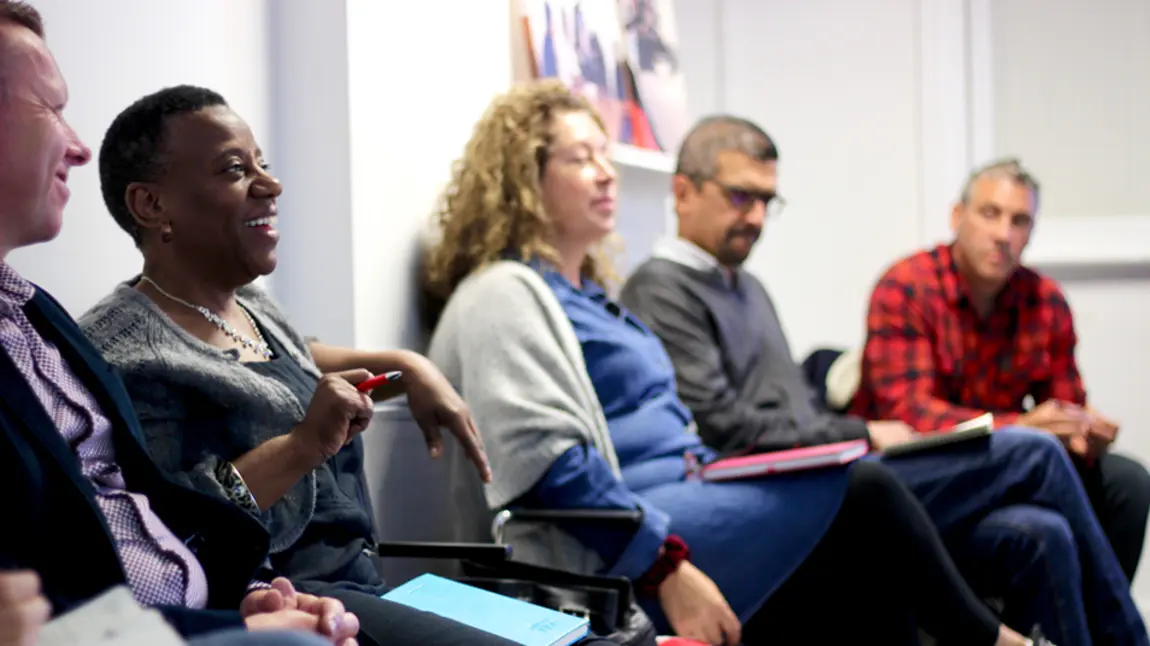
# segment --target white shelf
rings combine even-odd
[[[644,149],[625,144],[615,143],[612,149],[612,160],[614,164],[621,167],[641,170],[668,175],[673,174],[675,167],[675,158],[666,152]]]
[[[1022,258],[1024,263],[1040,268],[1066,266],[1086,266],[1109,267],[1150,265],[1150,248],[1146,245],[1150,237],[1150,214],[1076,216],[1044,213],[1037,214],[1034,235]]]

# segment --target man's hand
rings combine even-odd
[[[877,450],[883,450],[906,442],[914,438],[915,434],[912,428],[903,422],[894,420],[890,421],[874,421],[866,423],[871,445]]]
[[[1115,440],[1119,430],[1119,425],[1087,405],[1084,409],[1089,419],[1089,426],[1085,434],[1085,438],[1087,446],[1086,457],[1092,459],[1106,452]]]
[[[42,596],[40,578],[35,572],[27,571],[0,572],[0,646],[33,646],[42,628],[51,616],[51,607],[46,598]]]
[[[330,598],[298,593],[288,579],[280,577],[271,582],[271,589],[253,591],[247,595],[241,603],[240,612],[250,630],[274,630],[289,629],[310,631],[326,637],[337,646],[356,646],[355,636],[359,633],[359,621],[355,615],[346,611],[340,601]]]
[[[1091,424],[1089,414],[1082,408],[1074,404],[1057,400],[1046,400],[1021,416],[1016,422],[1020,425],[1043,430],[1053,434],[1063,443],[1071,454],[1085,457],[1091,452],[1087,436]]]
[[[1074,436],[1083,435],[1087,432],[1089,425],[1089,417],[1085,410],[1075,404],[1051,399],[1043,402],[1018,418],[1017,424],[1048,431],[1065,441]]]
[[[1047,400],[1020,418],[1020,424],[1046,430],[1058,437],[1063,443],[1071,454],[1090,461],[1105,452],[1116,438],[1119,428],[1116,423],[1103,416],[1094,409],[1056,400]]]
[[[676,570],[665,579],[658,589],[659,601],[676,635],[716,645],[735,645],[741,642],[741,626],[738,619],[713,581],[688,561],[683,561]]]
[[[1116,439],[1120,427],[1118,423],[1104,416],[1092,407],[1086,406],[1084,409],[1090,420],[1090,425],[1087,434],[1091,436],[1095,436],[1098,440],[1103,441],[1107,444],[1113,443]]]
[[[407,383],[407,398],[413,417],[424,434],[432,457],[437,458],[442,455],[443,447],[441,428],[446,427],[457,439],[477,469],[484,482],[490,482],[492,475],[481,438],[467,405],[436,366],[429,359],[413,353],[402,380]]]

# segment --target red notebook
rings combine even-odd
[[[721,481],[762,477],[774,474],[800,471],[846,464],[859,458],[868,453],[869,446],[866,440],[853,440],[837,443],[779,451],[761,453],[718,460],[701,468],[698,475],[705,481]]]

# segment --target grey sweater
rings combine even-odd
[[[791,356],[789,345],[773,303],[762,284],[752,274],[738,269],[735,284],[730,285],[718,271],[690,266],[671,258],[655,257],[635,269],[621,293],[620,301],[659,336],[674,364],[680,396],[694,414],[703,441],[722,452],[739,451],[751,446],[773,450],[868,438],[867,427],[861,419],[832,414],[816,404],[814,393]]]
[[[221,350],[190,335],[166,315],[147,296],[132,288],[138,277],[123,284],[79,319],[80,326],[110,364],[120,371],[140,419],[149,450],[158,466],[197,490],[227,498],[214,473],[221,459],[232,460],[270,439],[285,434],[303,419],[304,408],[288,387],[243,365],[233,351]],[[271,551],[276,554],[294,544],[313,517],[316,500],[316,476],[313,470],[259,518],[272,536]],[[258,287],[248,286],[238,291],[239,302],[309,375],[320,376],[303,338],[294,331],[272,299]]]
[[[573,446],[584,443],[597,448],[619,478],[618,463],[601,406],[589,378],[575,331],[552,291],[536,271],[519,262],[501,261],[466,278],[449,300],[432,337],[429,355],[465,399],[482,435],[493,472],[493,481],[485,491],[489,508],[502,508],[528,492],[544,475],[555,460]],[[597,554],[554,526],[512,527],[507,529],[507,541],[513,546],[516,559],[585,572],[597,572],[602,564]]]

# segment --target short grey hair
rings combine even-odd
[[[963,205],[969,205],[974,184],[984,178],[999,178],[1009,180],[1031,191],[1034,195],[1036,204],[1039,200],[1040,188],[1038,181],[1032,173],[1024,167],[1018,158],[1000,158],[977,168],[970,174],[961,192],[960,200]]]
[[[719,154],[725,151],[737,151],[759,161],[778,161],[778,150],[775,143],[765,131],[751,121],[731,115],[717,115],[704,118],[695,124],[683,139],[678,155],[676,173],[687,177],[697,183],[713,178],[718,172],[717,162]]]

